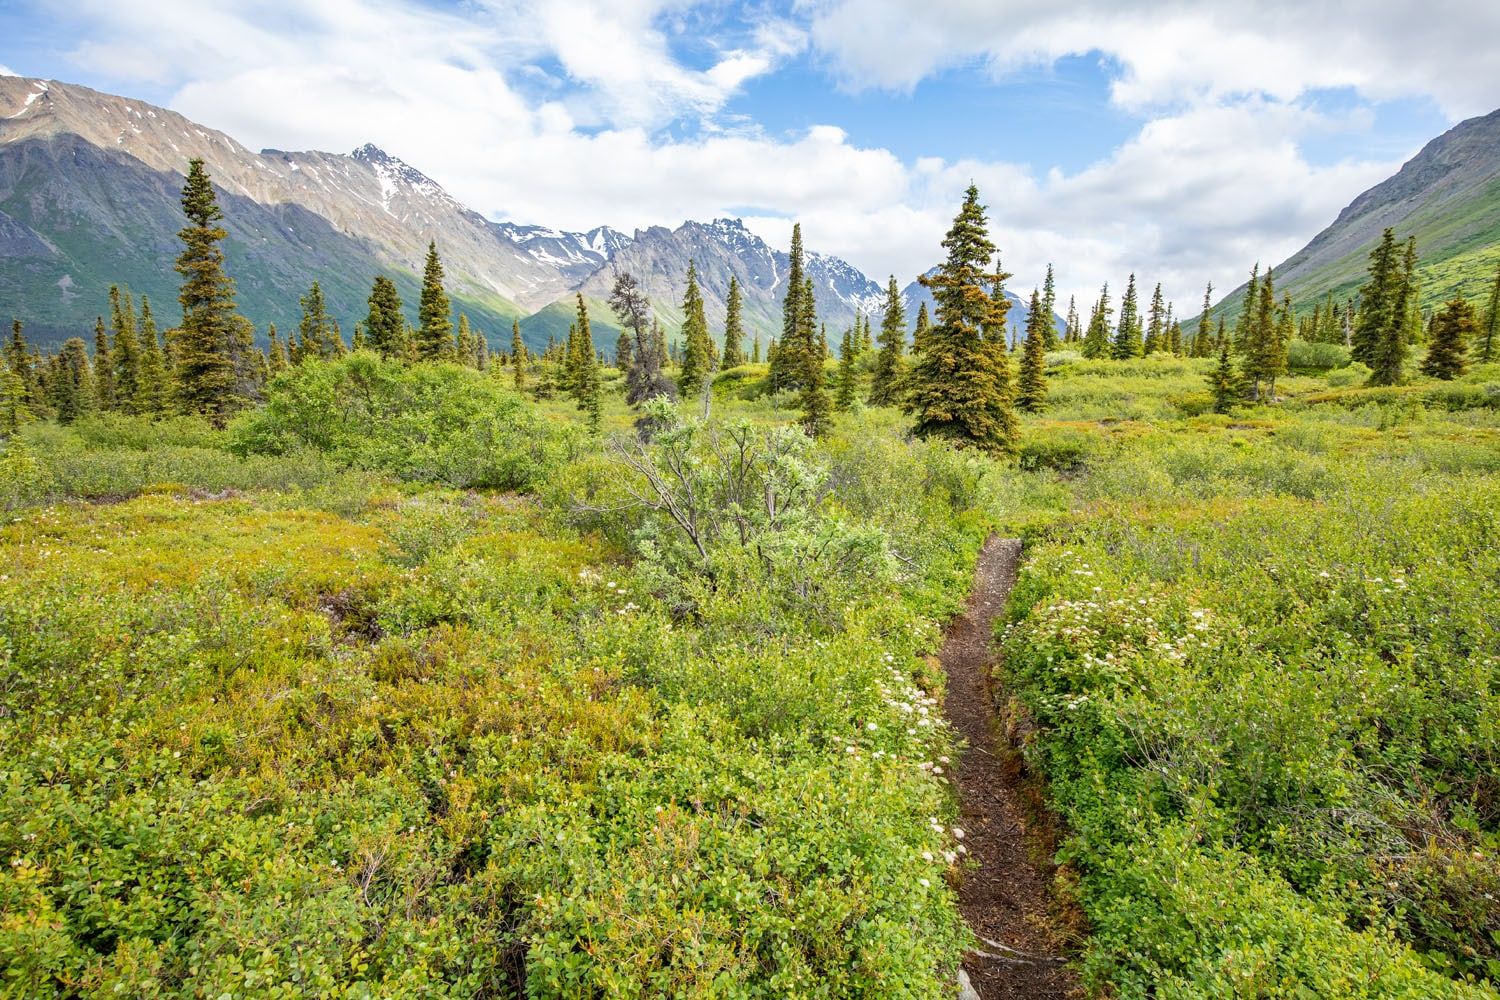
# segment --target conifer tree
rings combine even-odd
[[[1390,237],[1390,266],[1385,291],[1375,294],[1375,303],[1369,310],[1377,315],[1367,325],[1364,318],[1366,309],[1363,292],[1359,317],[1360,328],[1369,336],[1367,363],[1372,371],[1369,381],[1370,385],[1394,385],[1401,381],[1408,348],[1408,304],[1412,294],[1415,264],[1414,242],[1409,243],[1403,260],[1396,260],[1393,234],[1387,229],[1386,236]],[[1372,257],[1370,288],[1378,281],[1377,270],[1380,263],[1376,258],[1387,242],[1384,238]]]
[[[615,352],[615,367],[623,373],[630,369],[633,347],[633,343],[629,331],[622,331],[616,341]]]
[[[284,346],[280,339],[275,324],[270,324],[268,331],[268,346],[267,353],[269,374],[274,375],[286,369],[289,363]]]
[[[368,298],[368,312],[365,322],[365,336],[369,348],[385,358],[405,358],[408,352],[407,327],[399,294],[394,281],[380,274],[374,280],[371,292]]]
[[[1478,360],[1483,364],[1492,361],[1497,334],[1500,334],[1500,270],[1498,270],[1492,287],[1479,332],[1479,338],[1476,345],[1479,356]]]
[[[1125,295],[1122,301],[1119,324],[1111,347],[1111,356],[1116,360],[1124,360],[1141,356],[1143,352],[1140,317],[1138,308],[1135,275],[1130,274]]]
[[[6,348],[4,360],[9,369],[17,374],[21,381],[24,394],[23,401],[31,407],[42,402],[42,396],[39,374],[32,358],[30,348],[24,336],[21,320],[13,318],[11,339]]]
[[[913,354],[919,353],[924,350],[930,332],[931,324],[927,305],[925,301],[920,303],[914,326],[913,339]]]
[[[1156,283],[1148,311],[1148,317],[1142,354],[1147,355],[1166,350],[1167,327],[1165,316],[1165,307],[1160,283]]]
[[[1250,383],[1252,401],[1261,401],[1261,383],[1273,381],[1274,347],[1277,332],[1273,270],[1268,267],[1263,278],[1258,278],[1257,287],[1256,308],[1244,332],[1242,350],[1244,357],[1244,374]]]
[[[874,343],[870,319],[862,311],[856,315],[856,328],[857,338],[855,344],[856,354],[862,356],[874,350]],[[904,341],[904,330],[902,335]]]
[[[140,306],[140,314],[137,329],[141,360],[140,369],[140,382],[137,398],[137,412],[150,416],[160,416],[166,413],[170,396],[166,361],[164,357],[158,331],[148,298],[142,295]]]
[[[1468,344],[1478,330],[1478,321],[1472,306],[1460,296],[1455,295],[1434,317],[1427,353],[1420,369],[1429,376],[1444,380],[1451,380],[1464,374],[1467,367],[1466,355]]]
[[[1234,332],[1232,347],[1236,352],[1246,352],[1259,303],[1259,266],[1258,262],[1253,266],[1246,290],[1244,304]]]
[[[114,367],[105,326],[101,317],[97,317],[94,332],[94,353],[92,382],[95,394],[94,408],[100,411],[108,411],[114,409],[115,403],[114,378]]]
[[[633,406],[639,406],[649,399],[662,395],[673,396],[675,389],[662,371],[666,355],[664,338],[652,320],[649,302],[633,275],[628,272],[619,272],[615,277],[609,303],[623,327],[634,334],[634,347],[626,377],[626,402]]]
[[[228,234],[219,224],[223,217],[201,158],[191,161],[181,203],[189,224],[178,233],[185,247],[177,259],[176,270],[184,278],[179,297],[184,317],[170,344],[177,405],[183,412],[203,414],[220,425],[241,402],[235,360],[237,334],[233,281],[225,275],[222,242]]]
[[[319,282],[313,281],[307,294],[301,297],[300,302],[302,313],[299,325],[298,360],[329,358],[337,356],[342,342],[336,342],[333,322],[326,309],[326,304]]]
[[[1056,294],[1054,266],[1049,262],[1047,266],[1041,296],[1041,305],[1046,321],[1044,333],[1045,337],[1044,351],[1056,351],[1060,345],[1054,321],[1056,306]]]
[[[736,277],[731,276],[726,302],[726,315],[722,357],[722,368],[726,370],[746,364],[746,357],[743,349],[744,333],[742,315],[742,293]]]
[[[851,409],[856,397],[858,385],[858,373],[856,365],[857,350],[852,330],[846,330],[843,335],[839,355],[839,364],[836,379],[835,405],[838,410],[845,411]]]
[[[773,391],[800,387],[806,371],[808,357],[814,355],[813,332],[816,326],[803,324],[803,297],[806,291],[803,242],[799,223],[794,225],[790,250],[787,288],[783,303],[783,328],[769,373],[769,381]],[[804,326],[807,336],[803,338]]]
[[[601,400],[601,382],[597,357],[593,344],[592,330],[585,302],[581,293],[576,294],[576,340],[573,379],[571,389],[579,409],[585,413],[591,433],[597,433],[600,428],[602,407]]]
[[[524,391],[527,362],[527,350],[522,338],[518,320],[513,320],[511,351],[511,355],[513,371],[513,384],[517,392]]]
[[[1384,229],[1381,240],[1369,255],[1368,279],[1359,292],[1360,305],[1352,333],[1351,358],[1373,368],[1378,345],[1386,339],[1390,328],[1398,329],[1404,316],[1404,301],[1398,312],[1396,300],[1400,292],[1401,268],[1393,228]]]
[[[1075,344],[1081,339],[1082,335],[1079,315],[1076,306],[1076,296],[1070,295],[1068,311],[1065,322],[1064,343]]]
[[[827,354],[826,335],[820,336],[817,331],[816,309],[812,279],[806,276],[802,294],[799,298],[796,330],[797,354],[793,358],[801,363],[796,373],[799,388],[799,406],[803,428],[810,437],[821,437],[831,429],[831,402],[827,391],[824,363]],[[798,233],[798,249],[800,254],[800,233]]]
[[[1016,450],[1019,432],[1005,347],[1005,315],[1009,305],[1003,293],[1004,274],[997,261],[994,273],[986,273],[985,266],[995,249],[987,234],[987,220],[975,186],[968,186],[963,204],[943,242],[948,257],[936,272],[919,280],[932,291],[937,308],[937,323],[926,333],[926,341],[912,368],[906,409],[916,416],[914,431],[922,437],[939,437],[994,453],[1007,454]]]
[[[1214,412],[1222,414],[1228,413],[1238,394],[1238,381],[1230,355],[1228,339],[1223,330],[1224,321],[1221,316],[1220,323],[1221,327],[1218,350],[1218,362],[1209,375],[1209,382],[1214,402]]]
[[[1211,281],[1206,285],[1202,309],[1200,313],[1197,330],[1193,340],[1190,352],[1191,356],[1197,358],[1205,358],[1211,355],[1213,348],[1212,340],[1209,331],[1213,285]]]
[[[95,410],[99,396],[94,384],[94,378],[85,343],[80,337],[67,340],[54,360],[52,386],[52,405],[60,423],[69,424]],[[102,328],[102,318],[98,326]]]
[[[20,373],[6,360],[0,360],[0,440],[15,434],[32,416],[28,403],[26,385]]]
[[[751,363],[759,365],[762,361],[761,340],[759,331],[756,331],[753,339]]]
[[[114,369],[114,387],[116,408],[125,413],[140,413],[141,377],[141,353],[136,331],[134,304],[128,294],[122,295],[117,285],[112,285],[109,293],[113,339],[111,358]]]
[[[868,398],[870,405],[891,406],[900,402],[902,375],[901,367],[906,337],[906,321],[903,301],[895,276],[891,275],[888,280],[881,335],[879,339],[880,349],[875,362]]]
[[[445,289],[443,267],[435,245],[431,240],[424,268],[424,275],[419,307],[419,324],[416,343],[416,354],[419,360],[430,361],[452,360],[455,353],[450,301]]]
[[[709,377],[711,365],[710,342],[703,297],[697,283],[696,264],[690,260],[687,274],[686,285],[682,306],[684,319],[681,331],[684,349],[679,385],[684,396],[696,395],[702,387],[703,380]]]
[[[1046,310],[1045,301],[1034,289],[1032,294],[1018,381],[1017,405],[1022,410],[1032,413],[1040,412],[1045,408],[1047,391],[1045,361],[1049,328],[1055,333],[1055,328],[1051,321],[1051,313]]]
[[[1112,309],[1110,305],[1109,287],[1106,282],[1102,288],[1100,297],[1093,309],[1089,326],[1082,345],[1082,354],[1086,359],[1101,359],[1109,357],[1111,349],[1109,332]]]
[[[365,335],[364,325],[360,322],[356,320],[354,333],[350,343],[350,350],[356,352],[366,350],[368,346]]]
[[[457,360],[459,364],[472,368],[478,368],[479,341],[471,328],[466,313],[460,313],[457,334]]]

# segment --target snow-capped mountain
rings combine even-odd
[[[632,243],[632,237],[606,226],[600,226],[586,232],[566,232],[543,226],[502,222],[491,224],[499,233],[541,264],[555,268],[571,277],[581,280],[605,264],[615,252]]]

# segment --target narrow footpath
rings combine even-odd
[[[950,624],[939,658],[947,674],[946,715],[965,743],[957,780],[967,848],[977,867],[965,871],[959,895],[961,911],[979,940],[979,949],[965,957],[960,984],[967,1000],[1065,1000],[1082,995],[1075,977],[1054,950],[1060,937],[1051,912],[1051,869],[1028,834],[1024,776],[998,745],[991,675],[996,659],[991,640],[995,618],[1002,612],[1016,577],[1021,545],[1018,540],[989,538],[978,561],[975,584],[964,613]]]

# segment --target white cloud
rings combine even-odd
[[[1118,286],[1132,269],[1188,307],[1209,278],[1227,289],[1254,260],[1277,261],[1300,245],[1354,195],[1395,168],[1391,162],[1312,166],[1298,149],[1300,138],[1351,125],[1304,109],[1295,100],[1309,87],[1345,83],[1385,95],[1467,74],[1386,66],[1388,48],[1419,66],[1433,37],[1427,26],[1411,24],[1408,43],[1378,46],[1362,68],[1350,54],[1371,41],[1352,14],[1340,31],[1318,31],[1320,11],[1271,45],[1258,20],[1199,4],[1154,4],[1149,15],[1097,0],[1067,5],[960,0],[814,0],[802,20],[770,17],[736,34],[710,32],[691,0],[477,0],[461,14],[437,12],[415,0],[261,0],[251,12],[229,0],[78,0],[76,60],[93,71],[175,92],[171,106],[254,147],[349,149],[370,140],[436,178],[461,200],[488,215],[578,229],[605,223],[624,229],[739,213],[765,238],[784,246],[793,216],[801,220],[810,246],[845,257],[880,281],[890,272],[905,281],[940,259],[940,240],[970,179],[977,181],[1018,290],[1027,290],[1052,260],[1066,289],[1087,303],[1105,279]],[[831,123],[777,136],[722,111],[740,88],[811,46],[852,85],[901,87],[954,62],[983,58],[997,74],[1073,52],[1103,51],[1119,62],[1113,98],[1127,107],[1156,109],[1138,134],[1087,170],[1039,175],[1012,163],[928,158],[904,161],[886,149],[861,148]],[[1477,71],[1436,96],[1457,106],[1483,92],[1489,76]],[[1403,26],[1398,12],[1370,16],[1390,30]],[[1321,61],[1306,53],[1304,26]]]
[[[999,74],[1027,65],[1048,64],[1063,56],[1099,53],[1118,61],[1123,70],[1114,87],[1115,100],[1130,107],[1220,98],[1256,91],[1287,101],[1319,88],[1350,87],[1373,99],[1431,95],[1455,118],[1486,112],[1500,104],[1500,80],[1493,72],[1491,47],[1475,41],[1500,36],[1500,5],[1460,0],[1331,0],[1319,3],[1285,0],[1246,4],[1230,0],[1074,0],[1065,4],[1049,0],[929,0],[919,5],[902,0],[803,0],[813,43],[851,87],[907,88],[939,69],[979,58]]]
[[[12,70],[7,66],[0,64],[0,76],[5,76],[18,77],[22,75]]]

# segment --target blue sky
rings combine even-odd
[[[347,149],[372,140],[435,178],[463,201],[490,216],[580,229],[603,223],[625,229],[733,213],[778,243],[799,218],[812,246],[845,257],[875,277],[913,275],[937,258],[942,233],[968,181],[978,182],[1008,266],[1026,287],[1053,261],[1064,288],[1086,301],[1105,279],[1119,286],[1131,270],[1188,304],[1208,279],[1227,290],[1256,261],[1279,261],[1326,225],[1342,206],[1458,119],[1500,107],[1500,80],[1473,39],[1500,36],[1500,6],[1432,0],[1420,6],[1383,0],[1263,3],[998,0],[796,0],[748,5],[671,0],[91,0],[9,0],[0,7],[0,65],[18,73],[73,81],[169,106],[256,147]]]

